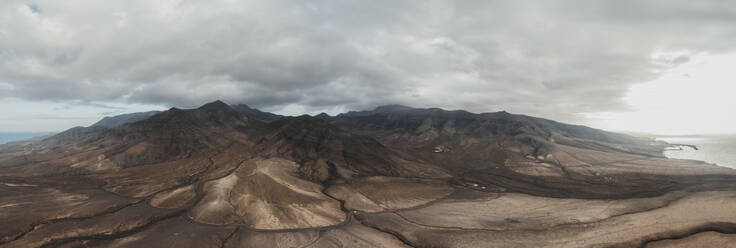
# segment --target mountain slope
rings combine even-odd
[[[283,116],[267,112],[264,112],[254,108],[250,108],[248,105],[244,104],[239,104],[235,105],[230,106],[236,110],[240,112],[242,114],[251,118],[266,122],[269,122],[277,120],[285,116]]]
[[[105,117],[89,127],[97,127],[114,128],[126,124],[145,120],[153,116],[162,112],[163,111],[149,111],[145,112],[139,112]],[[250,118],[266,122],[274,121],[283,117],[283,116],[267,112],[264,112],[257,109],[251,108],[247,105],[243,104],[238,104],[236,105],[231,105],[232,108],[244,115]]]
[[[166,247],[174,244],[184,247],[406,247],[431,247],[438,244],[447,247],[519,247],[541,245],[573,246],[570,240],[583,237],[578,246],[636,246],[659,239],[712,229],[730,233],[736,220],[728,208],[736,205],[736,172],[692,161],[670,160],[650,153],[660,148],[647,140],[505,112],[481,114],[437,109],[417,109],[396,105],[331,117],[326,115],[285,117],[266,121],[217,100],[195,109],[170,109],[147,118],[113,127],[77,127],[40,141],[0,146],[0,241],[0,247]],[[707,212],[692,211],[702,203],[708,205]]]
[[[420,109],[397,105],[387,105],[368,111],[351,112],[324,119],[343,129],[375,138],[388,147],[411,154],[427,162],[441,166],[455,175],[455,183],[463,185],[478,185],[492,191],[509,191],[560,197],[580,197],[591,198],[626,197],[655,194],[679,186],[668,177],[699,172],[703,169],[698,166],[682,166],[679,171],[670,169],[671,161],[664,158],[661,153],[667,143],[599,130],[583,126],[570,125],[544,119],[501,112],[476,114],[461,110],[449,111],[436,108]],[[614,179],[620,185],[616,188],[609,187]],[[653,177],[649,174],[666,175],[666,177]],[[648,174],[641,174],[645,170]]]
[[[120,126],[124,124],[135,122],[146,119],[161,112],[162,111],[149,111],[147,112],[142,112],[126,114],[118,115],[117,116],[105,117],[101,120],[90,126],[92,127],[101,127],[112,128]]]
[[[151,199],[150,206],[139,211],[152,214],[169,213],[158,209],[169,209],[179,211],[171,214],[187,218],[197,223],[226,226],[241,225],[256,229],[280,229],[313,228],[340,224],[348,219],[339,201],[322,192],[334,182],[369,176],[396,176],[441,178],[450,176],[443,170],[387,148],[370,138],[345,132],[320,120],[306,116],[283,119],[269,123],[247,117],[225,103],[216,101],[196,109],[184,110],[173,108],[146,119],[112,128],[98,127],[74,128],[30,146],[19,153],[2,154],[0,178],[15,178],[19,180],[55,180],[59,177],[69,177],[89,183],[87,193],[78,193],[72,197],[84,198],[110,196],[134,199]],[[28,217],[27,225],[43,220],[44,216]],[[59,185],[60,190],[77,192]]]
[[[528,137],[544,140],[558,140],[567,144],[587,147],[593,144],[599,144],[598,148],[603,149],[606,145],[610,149],[623,149],[627,152],[634,152],[643,149],[650,155],[661,156],[664,143],[655,144],[652,140],[614,133],[582,126],[565,124],[549,120],[527,116],[510,114],[504,111],[491,113],[476,114],[461,110],[453,111],[448,111],[436,108],[420,109],[397,105],[389,105],[379,107],[371,111],[348,112],[328,119],[331,123],[349,130],[368,133],[387,138],[391,142],[398,138],[388,138],[391,134],[406,134],[425,139],[432,139],[447,136],[467,136],[489,138],[520,137]]]

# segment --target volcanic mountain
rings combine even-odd
[[[244,105],[231,106],[217,100],[196,109],[172,109],[162,112],[107,119],[113,124],[74,128],[43,140],[0,145],[0,247],[435,247],[572,247],[688,245],[692,242],[717,244],[733,240],[736,229],[736,173],[732,170],[694,161],[666,159],[660,155],[666,143],[505,112],[476,114],[471,112],[413,108],[395,105],[337,115],[286,117],[260,111]]]

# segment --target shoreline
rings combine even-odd
[[[669,159],[689,160],[694,161],[701,162],[705,164],[736,170],[736,165],[732,166],[725,165],[711,160],[707,160],[699,158],[695,158],[688,156],[672,156],[672,154],[668,154],[668,152],[674,152],[685,151],[682,147],[689,147],[694,151],[703,152],[694,145],[680,144],[671,144],[674,146],[667,147],[662,153],[663,156]],[[666,149],[668,148],[672,148],[677,147],[680,149]]]
[[[667,145],[662,152],[663,156],[673,159],[682,159],[698,161],[708,164],[731,169],[736,169],[736,156],[733,152],[736,147],[736,136],[730,135],[719,136],[705,135],[694,135],[685,137],[680,136],[670,137],[657,137],[656,141],[663,142]]]
[[[689,147],[695,150],[699,150],[699,149],[696,145],[686,144],[676,144],[672,143],[674,144],[670,144],[671,146],[669,147],[679,147],[681,151],[682,149],[682,147]]]

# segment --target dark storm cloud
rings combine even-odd
[[[12,97],[33,100],[148,103],[185,107],[195,106],[214,99],[272,109],[295,105],[309,111],[339,108],[357,109],[390,103],[489,111],[502,109],[571,120],[577,113],[626,110],[627,106],[621,100],[631,85],[654,79],[668,69],[689,61],[691,55],[702,53],[719,53],[731,51],[736,37],[736,2],[728,1],[432,1],[139,1],[90,1],[39,1],[32,3],[5,0],[0,5],[0,98]]]

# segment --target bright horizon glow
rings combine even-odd
[[[736,115],[734,109],[736,105],[736,97],[732,94],[736,93],[736,78],[733,65],[736,64],[736,53],[728,53],[719,55],[699,54],[692,57],[691,61],[669,70],[653,81],[632,86],[625,100],[633,109],[629,112],[613,112],[591,113],[584,114],[590,119],[589,125],[606,130],[636,132],[664,135],[719,134],[736,133]]]

